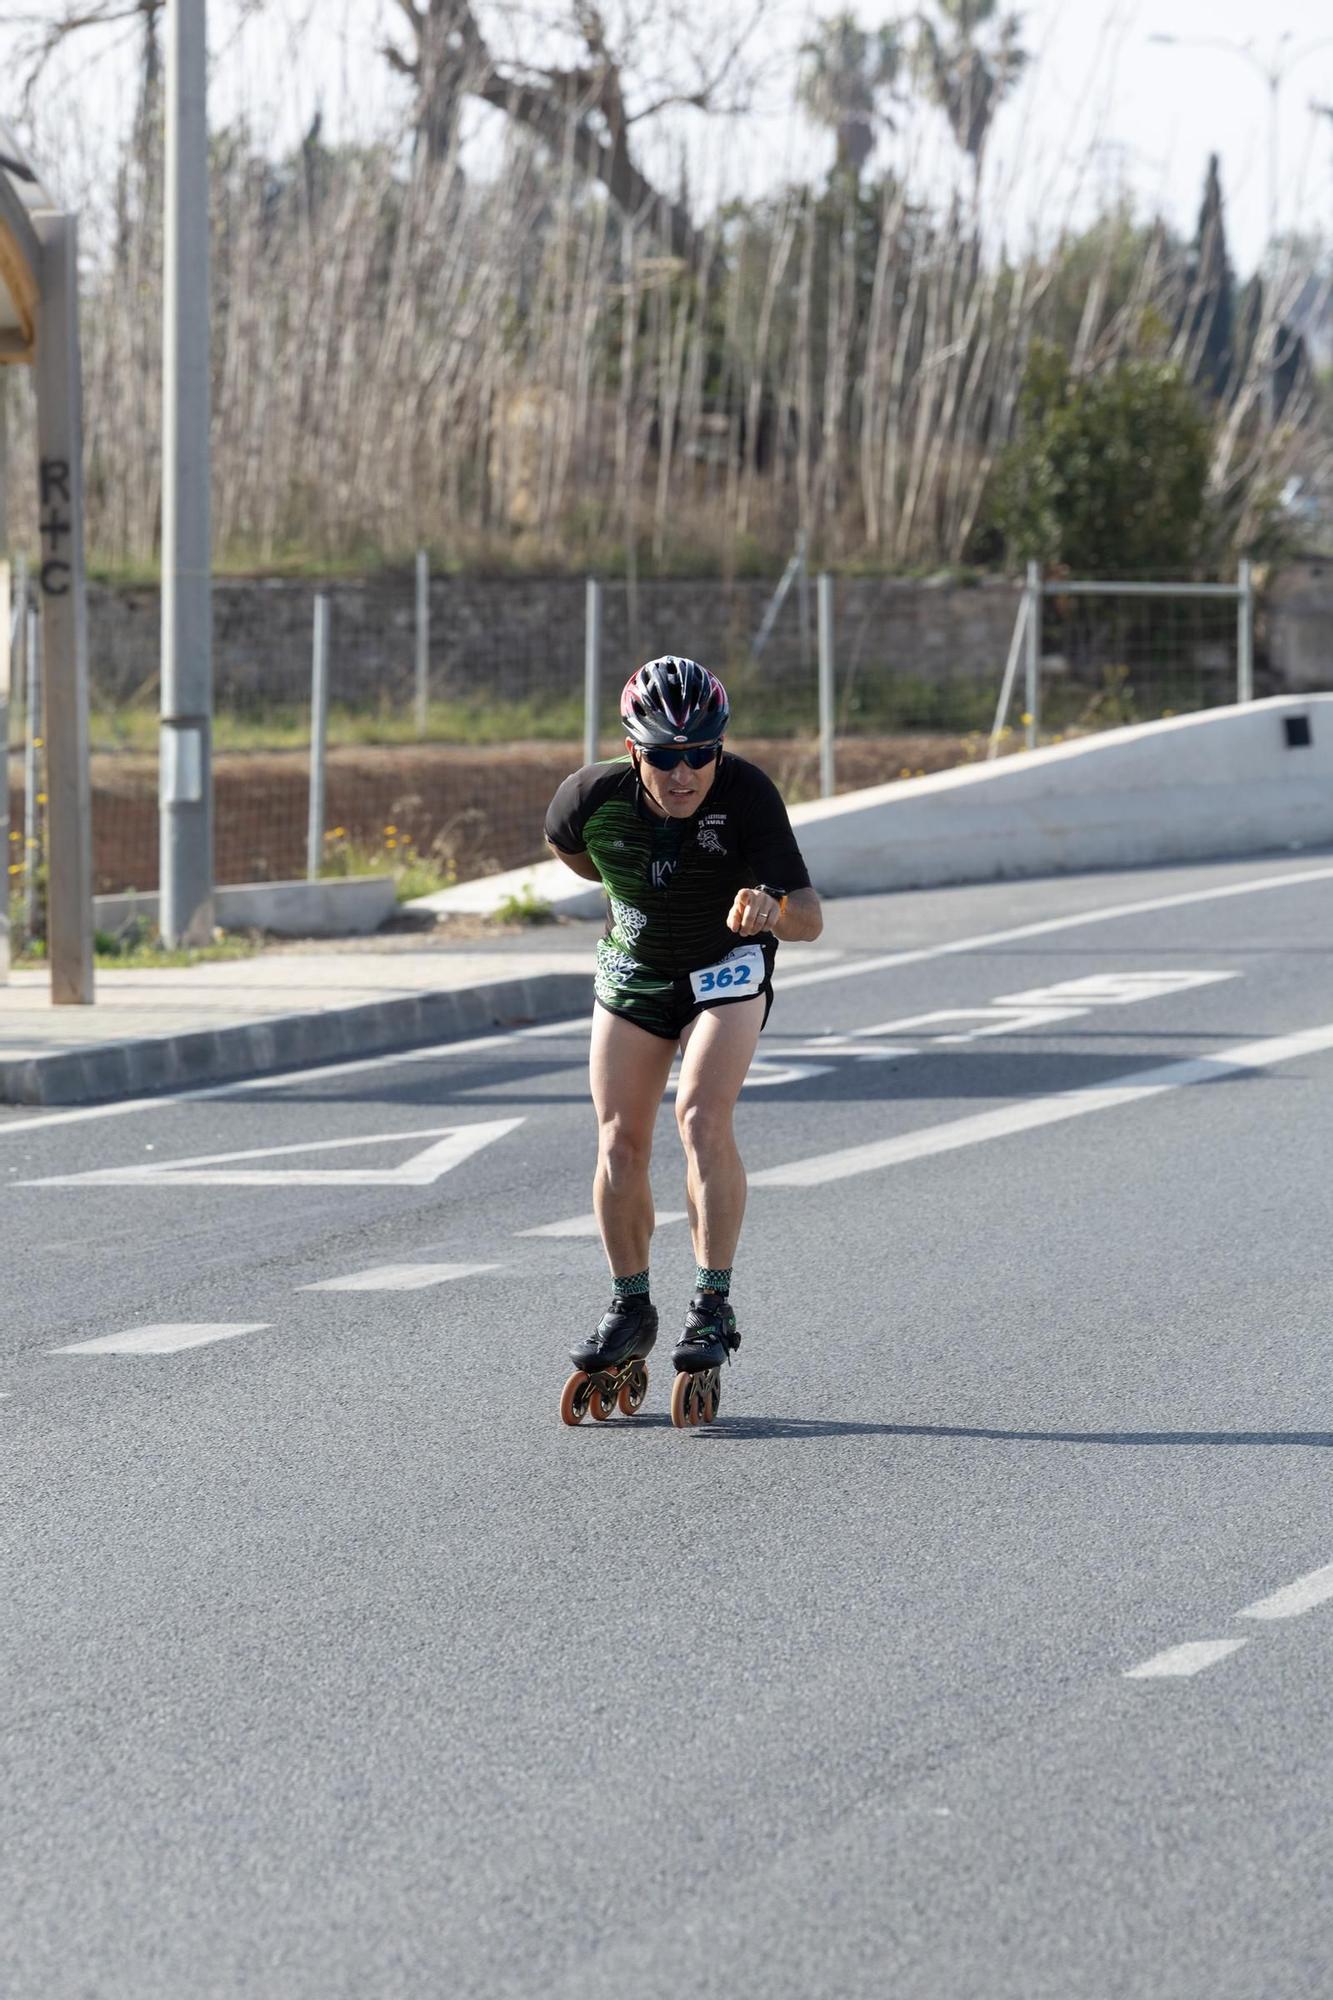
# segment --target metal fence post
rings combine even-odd
[[[307,848],[307,879],[313,882],[319,878],[322,861],[325,809],[325,776],[328,703],[328,665],[329,599],[322,592],[314,598],[312,664],[310,777]]]
[[[429,567],[427,551],[417,551],[415,571],[415,631],[416,643],[415,666],[415,726],[418,739],[424,740],[428,732],[430,618],[429,591]]]
[[[834,711],[835,659],[834,654],[834,579],[827,573],[820,573],[817,583],[820,797],[833,797],[835,788]]]
[[[1025,746],[1031,750],[1037,746],[1040,716],[1040,669],[1042,626],[1042,573],[1039,563],[1028,562],[1026,588],[1028,597],[1026,639],[1025,706]]]
[[[602,586],[598,578],[588,577],[586,584],[584,707],[584,742],[583,761],[586,767],[598,761],[601,677],[602,623]]]
[[[1254,699],[1253,667],[1253,617],[1254,609],[1251,561],[1242,557],[1238,565],[1237,703],[1248,703]]]
[[[1019,604],[1002,679],[1002,684],[987,748],[986,761],[992,761],[997,757],[1011,701],[1018,660],[1022,651],[1031,605],[1031,593],[1025,588],[1019,599]]]

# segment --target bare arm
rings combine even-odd
[[[563,863],[581,878],[594,883],[601,884],[601,878],[596,866],[588,852],[570,853],[558,848],[548,839],[546,843],[552,855]]]
[[[822,908],[816,892],[811,886],[789,892],[785,914],[770,928],[779,940],[787,942],[812,941],[818,938],[823,928]]]

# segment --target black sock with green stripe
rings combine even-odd
[[[613,1291],[617,1299],[634,1299],[649,1303],[649,1269],[626,1276],[613,1276]]]
[[[725,1297],[729,1296],[732,1273],[732,1267],[710,1267],[696,1266],[695,1292],[714,1292]]]

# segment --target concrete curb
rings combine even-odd
[[[465,1038],[494,1029],[581,1013],[592,1004],[592,974],[543,973],[452,990],[435,990],[346,1007],[277,1016],[224,1028],[174,1033],[0,1061],[0,1102],[28,1106],[70,1106],[198,1087]]]

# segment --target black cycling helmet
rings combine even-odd
[[[720,680],[696,662],[683,657],[665,656],[651,661],[633,673],[622,691],[620,714],[629,737],[642,748],[704,744],[720,739],[729,721],[729,699]]]

